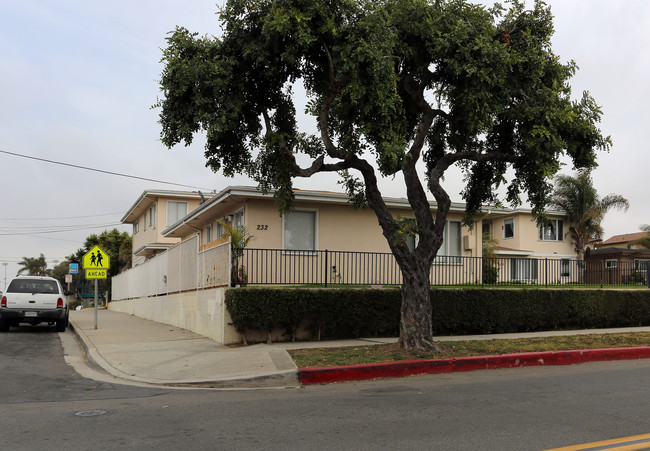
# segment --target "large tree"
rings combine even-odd
[[[561,155],[569,155],[576,167],[593,167],[596,151],[610,146],[597,127],[602,112],[587,92],[578,100],[572,99],[568,82],[577,68],[573,62],[562,64],[551,48],[553,26],[550,8],[540,1],[527,10],[522,2],[513,1],[507,11],[499,6],[489,9],[462,1],[404,0],[229,0],[221,11],[222,37],[203,37],[179,27],[168,36],[162,60],[160,116],[162,142],[169,148],[181,142],[190,145],[196,133],[206,132],[205,165],[228,176],[244,172],[256,179],[263,190],[272,190],[281,213],[292,208],[292,179],[325,172],[339,172],[354,203],[372,208],[403,274],[400,344],[406,348],[433,349],[429,272],[441,243],[451,200],[441,182],[446,171],[455,164],[464,169],[466,178],[462,195],[466,202],[468,220],[485,203],[497,202],[497,187],[507,185],[505,199],[516,206],[525,193],[536,215],[542,215],[551,190],[549,179],[559,168]],[[392,216],[382,198],[378,181],[399,174],[403,175],[407,198],[414,212],[416,228]],[[301,107],[313,116],[320,132],[314,136],[300,131],[296,111]],[[411,252],[404,238],[404,228],[419,235],[418,245]],[[435,215],[431,211],[427,191],[436,199]],[[306,102],[295,94],[300,84],[306,93]],[[509,183],[505,176],[507,168],[513,168]]]
[[[574,176],[562,174],[557,176],[551,200],[552,205],[565,211],[567,215],[567,220],[569,227],[568,233],[574,244],[574,249],[579,260],[583,260],[586,249],[589,244],[601,240],[603,235],[602,222],[606,213],[613,208],[627,210],[630,202],[622,196],[617,194],[610,194],[600,198],[593,184],[590,172],[586,170],[581,170]]]
[[[20,268],[17,273],[20,274],[27,272],[28,275],[33,276],[44,276],[48,275],[47,264],[45,257],[42,253],[38,258],[28,257],[23,257],[23,260],[19,264]]]

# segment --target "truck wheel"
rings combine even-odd
[[[10,327],[10,324],[8,320],[6,319],[0,318],[0,332],[8,332]]]
[[[56,331],[59,332],[65,332],[65,331],[67,324],[67,317],[56,321]]]

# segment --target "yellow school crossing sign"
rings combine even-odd
[[[82,260],[83,266],[86,272],[86,279],[103,279],[107,278],[107,272],[110,266],[110,258],[107,253],[98,246],[94,246],[89,252],[84,255]]]

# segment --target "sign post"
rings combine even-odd
[[[94,279],[94,329],[97,329],[98,279],[106,279],[108,270],[110,266],[110,258],[107,253],[98,246],[94,246],[89,252],[84,255],[82,261],[86,274],[86,279]]]

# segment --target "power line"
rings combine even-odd
[[[23,231],[30,231],[51,230],[58,231],[77,230],[81,229],[102,227],[118,225],[122,223],[111,223],[107,224],[103,223],[93,223],[91,224],[64,224],[58,225],[54,224],[26,226],[0,226],[0,232],[10,233],[17,233]]]
[[[54,164],[102,173],[117,176],[141,180],[158,183],[202,190],[209,191],[213,189],[209,188],[206,188],[189,185],[170,182],[147,178],[125,174],[88,167],[61,162],[37,157],[26,155],[0,150],[0,153],[2,153],[18,157],[40,161]]]
[[[64,229],[56,230],[39,230],[30,232],[22,233],[17,232],[13,233],[0,233],[0,236],[34,236],[34,233],[44,234],[55,233],[61,233],[65,232],[92,229],[109,227],[113,227],[123,225],[122,223],[112,223],[108,224],[87,225],[79,226],[71,226]]]
[[[117,215],[121,215],[125,212],[117,212],[113,213],[108,213],[93,215],[77,216],[63,217],[41,218],[0,218],[0,221],[27,221],[48,220],[53,220],[74,219],[89,218],[93,217],[108,216]]]

